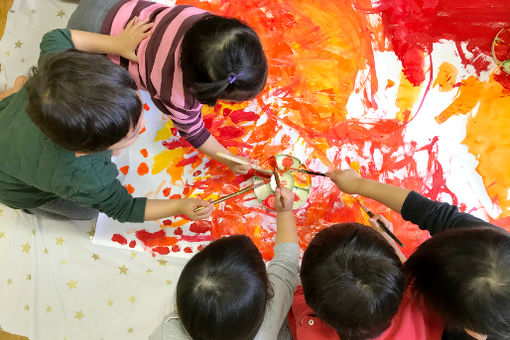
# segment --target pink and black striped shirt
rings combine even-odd
[[[182,71],[180,66],[181,48],[182,40],[185,34],[197,21],[210,14],[196,7],[181,5],[170,7],[166,5],[148,1],[130,0],[122,0],[109,11],[102,24],[101,34],[118,35],[135,15],[140,19],[149,17],[149,21],[154,23],[153,32],[151,36],[141,42],[136,52],[139,62],[135,63],[116,55],[108,55],[109,59],[127,69],[139,88],[148,90],[155,105],[164,113],[170,116],[175,126],[189,143],[196,148],[201,146],[211,134],[205,127],[201,112],[202,106],[189,90],[184,88]]]

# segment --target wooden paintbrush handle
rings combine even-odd
[[[269,175],[273,173],[269,170],[264,169],[258,166],[246,161],[230,155],[222,153],[223,152],[217,152],[216,155],[227,160],[229,160],[238,164],[243,165],[249,166],[255,170],[265,174]]]

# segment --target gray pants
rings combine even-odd
[[[104,19],[109,10],[120,0],[80,0],[77,8],[71,15],[67,25],[67,28],[91,32],[99,33]]]
[[[99,211],[89,206],[83,206],[68,200],[64,199],[57,199],[36,208],[24,209],[24,211],[37,215],[39,215],[59,220],[89,220],[93,219],[97,217]]]

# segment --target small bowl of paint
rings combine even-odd
[[[310,175],[291,170],[294,169],[303,169],[307,170],[306,166],[297,158],[290,155],[280,154],[270,158],[260,165],[264,168],[276,168],[279,174],[282,185],[290,190],[294,193],[294,200],[293,209],[298,209],[305,203],[310,194],[311,184],[311,177]],[[276,187],[276,181],[273,174],[269,183],[255,189],[255,194],[259,201],[267,208],[271,210],[275,210],[274,199],[274,194]],[[257,176],[253,176],[254,184],[257,184],[267,179]]]
[[[500,30],[496,36],[493,41],[491,50],[493,59],[497,66],[504,72],[510,74],[510,27],[507,27]]]

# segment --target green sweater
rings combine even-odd
[[[20,91],[0,101],[0,126],[2,130],[0,134],[0,202],[14,208],[34,208],[58,198],[68,199],[82,205],[91,206],[121,222],[143,222],[147,198],[133,198],[117,179],[118,173],[117,167],[111,161],[111,150],[80,157],[56,145],[43,134],[28,116],[25,109],[29,98],[26,91],[23,87]],[[40,46],[41,50],[40,61],[46,55],[68,49],[74,48],[69,30],[53,30],[44,36]]]

